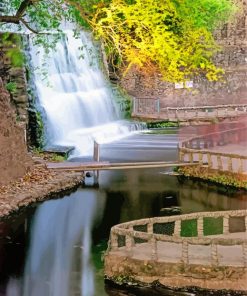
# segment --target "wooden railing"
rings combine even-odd
[[[133,109],[132,116],[138,116],[150,118],[156,118],[164,120],[176,121],[193,120],[209,120],[214,118],[218,118],[235,117],[243,115],[247,115],[247,104],[239,104],[217,105],[213,106],[183,107],[161,107],[160,99],[144,98],[134,98]]]
[[[157,246],[157,242],[169,242],[181,245],[181,251],[180,262],[186,264],[190,264],[189,245],[210,246],[211,250],[211,266],[217,266],[221,265],[218,253],[218,247],[223,246],[226,248],[236,245],[241,246],[242,258],[240,265],[243,267],[247,267],[247,239],[245,234],[243,238],[227,238],[228,233],[233,233],[246,231],[247,227],[247,210],[238,210],[234,211],[208,212],[190,214],[177,216],[165,217],[159,217],[132,221],[114,226],[111,230],[108,252],[115,251],[125,251],[128,256],[132,258],[134,248],[140,244],[147,243],[150,247],[150,260],[159,260],[159,252]],[[183,225],[184,221],[193,221],[196,223],[197,237],[186,237],[182,236]],[[206,222],[207,219],[211,219],[211,226],[216,220],[222,225],[220,233],[215,237],[210,236],[210,234],[204,234],[208,231],[205,226],[208,221]],[[240,231],[232,229],[232,225],[231,220],[236,218],[242,221],[242,228]],[[172,228],[169,234],[157,234],[154,229],[157,224],[162,228]],[[234,253],[231,255],[234,257]]]
[[[243,126],[231,129],[224,131],[215,132],[200,136],[195,136],[187,139],[179,143],[179,161],[184,162],[193,163],[198,162],[199,165],[203,165],[205,164],[211,169],[215,169],[221,171],[226,171],[234,173],[239,173],[241,174],[247,171],[247,156],[234,153],[226,153],[208,150],[206,149],[218,146],[223,146],[229,144],[235,144],[243,142],[247,140],[247,128],[244,123]]]

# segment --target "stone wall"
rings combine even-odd
[[[238,0],[241,8],[235,21],[225,25],[214,33],[217,41],[222,47],[222,51],[215,56],[215,63],[225,70],[224,80],[220,82],[208,82],[205,78],[198,76],[193,78],[193,88],[189,89],[176,89],[174,83],[167,83],[161,80],[161,75],[157,74],[150,76],[140,74],[134,67],[125,76],[120,79],[121,86],[126,89],[129,94],[135,97],[140,98],[145,97],[161,99],[161,107],[172,106],[190,106],[217,105],[235,103],[246,103],[247,99],[247,0]]]
[[[0,76],[5,84],[12,82],[17,86],[14,91],[10,93],[11,103],[15,109],[18,120],[23,125],[24,129],[28,123],[28,97],[27,90],[26,75],[24,67],[13,67],[10,57],[8,57],[7,53],[10,48],[16,47],[15,40],[13,40],[13,44],[11,46],[11,38],[18,35],[12,34],[9,35],[7,45],[1,42],[2,36],[3,34],[0,33]]]
[[[25,141],[24,130],[16,121],[16,116],[11,106],[9,93],[4,89],[2,80],[0,77],[0,144],[0,185],[6,184],[17,179],[18,178],[22,177],[31,166],[32,162],[30,157],[27,152]]]

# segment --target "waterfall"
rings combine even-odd
[[[75,146],[75,150],[73,156],[92,154],[93,148],[92,144],[94,139],[99,143],[103,143],[111,141],[127,135],[131,131],[135,130],[139,127],[123,120],[119,120],[120,117],[113,97],[114,96],[109,83],[105,78],[100,69],[98,61],[98,53],[91,39],[90,33],[82,32],[79,39],[73,36],[73,31],[67,30],[63,38],[57,45],[44,65],[45,54],[43,49],[37,46],[32,45],[30,50],[31,54],[31,60],[34,67],[34,82],[39,100],[40,107],[45,118],[46,128],[46,138],[49,145]],[[40,73],[40,68],[45,70],[46,80]]]

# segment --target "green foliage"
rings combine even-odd
[[[212,61],[213,54],[219,49],[214,40],[212,32],[220,22],[225,22],[235,10],[235,6],[231,0],[170,0],[166,1],[152,0],[138,0],[131,2],[123,0],[112,0],[111,4],[107,7],[98,9],[94,17],[90,23],[97,37],[103,40],[107,49],[108,55],[115,55],[119,56],[121,63],[127,62],[126,71],[128,71],[133,64],[146,73],[158,71],[163,75],[164,80],[174,82],[188,80],[192,75],[199,74],[203,74],[210,80],[217,80],[223,71],[215,66]]]
[[[55,153],[48,153],[44,152],[42,148],[40,147],[36,148],[35,146],[32,150],[32,152],[33,154],[42,158],[48,161],[58,162],[62,162],[66,160],[67,160],[67,156],[63,156]]]
[[[23,65],[24,61],[24,56],[22,52],[21,51],[21,37],[15,34],[7,33],[3,33],[1,37],[1,43],[3,47],[8,48],[9,48],[6,54],[6,55],[10,60],[13,67],[20,67]]]
[[[16,83],[11,81],[12,82],[8,82],[5,87],[6,87],[7,90],[12,94],[14,94],[16,91],[17,87]]]
[[[148,122],[147,125],[148,128],[164,128],[173,127],[177,127],[180,125],[177,122],[163,121],[159,122]]]
[[[217,80],[223,72],[213,64],[212,59],[215,52],[219,49],[214,40],[212,32],[220,23],[227,21],[236,9],[232,0],[169,0],[165,1],[155,0],[58,0],[51,1],[44,0],[36,0],[26,7],[24,18],[27,16],[29,26],[34,30],[40,32],[54,31],[62,33],[61,25],[65,20],[93,30],[97,38],[102,40],[109,58],[115,66],[124,67],[128,71],[131,66],[135,65],[142,71],[146,73],[159,71],[165,80],[174,82],[188,80],[192,75],[203,74],[210,80]],[[56,42],[51,42],[46,34],[40,34],[35,36],[37,44],[42,44],[48,52]],[[6,11],[14,16],[23,0],[10,0]],[[19,55],[11,54],[12,58]],[[57,38],[63,38],[60,33]]]

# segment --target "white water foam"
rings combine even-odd
[[[124,137],[134,130],[138,130],[141,125],[136,124],[123,120],[119,120],[120,116],[113,98],[113,93],[110,87],[98,65],[98,54],[92,42],[90,34],[86,32],[82,32],[80,38],[74,38],[72,30],[65,31],[65,37],[57,45],[55,50],[47,61],[47,80],[39,74],[39,70],[34,71],[34,82],[36,87],[40,105],[46,118],[47,133],[46,134],[49,145],[75,146],[75,150],[73,156],[90,155],[93,151],[93,139],[100,143],[106,143]],[[44,50],[36,46],[31,46],[31,50],[32,64],[40,70],[46,66],[42,66],[44,59]]]

